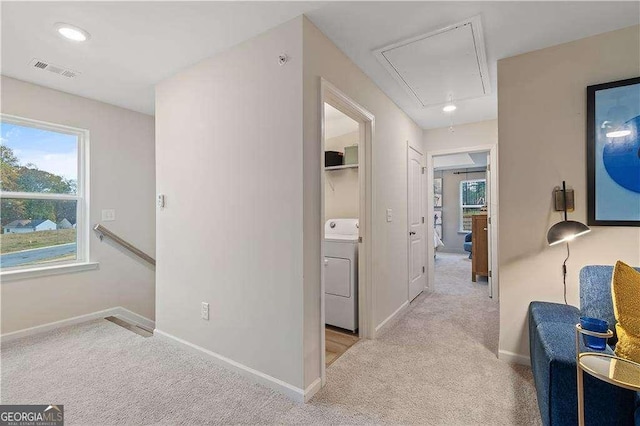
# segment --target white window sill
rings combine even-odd
[[[0,272],[0,279],[3,283],[13,281],[36,278],[54,275],[73,273],[98,269],[100,263],[96,262],[84,262],[82,263],[78,263],[41,267],[27,269],[13,270]]]

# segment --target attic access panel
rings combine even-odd
[[[451,96],[454,100],[459,100],[480,97],[491,93],[480,17],[478,16],[442,29],[393,44],[374,51],[376,57],[421,107],[440,105],[448,102]]]

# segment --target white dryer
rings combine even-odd
[[[357,219],[328,219],[325,224],[325,256],[324,260],[325,286],[325,323],[334,326],[353,331],[357,330],[358,326],[358,250],[359,228]]]

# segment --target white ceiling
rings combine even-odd
[[[2,11],[1,22],[2,74],[149,114],[154,113],[154,85],[178,71],[304,13],[322,6],[322,2],[102,2],[81,1],[77,2],[4,2],[0,4]],[[72,24],[88,31],[92,38],[86,43],[73,43],[59,37],[52,26],[58,22]],[[75,78],[69,79],[28,66],[33,57],[83,73]]]
[[[423,128],[447,127],[452,123],[458,124],[497,118],[497,60],[523,53],[640,23],[640,2],[555,2],[518,2],[508,1],[486,2],[481,1],[461,2],[452,1],[448,2],[335,2],[308,13],[308,17],[380,87],[400,107]],[[444,114],[440,107],[420,108],[374,56],[373,50],[410,37],[430,32],[475,16],[481,16],[493,95],[457,102],[458,109],[452,115]]]
[[[330,38],[404,110],[423,128],[432,128],[497,118],[496,63],[498,59],[640,23],[640,2],[627,2],[240,2],[2,2],[1,34],[2,38],[2,74],[138,111],[152,114],[154,109],[154,84],[184,68],[304,13]],[[462,21],[476,15],[481,15],[493,94],[488,96],[457,102],[458,110],[446,116],[439,107],[421,108],[376,59],[372,52],[377,48]],[[52,28],[56,22],[70,23],[90,31],[92,38],[87,44],[74,44],[60,38]],[[35,57],[82,73],[79,77],[68,79],[32,68],[27,65]]]

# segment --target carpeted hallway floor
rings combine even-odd
[[[417,297],[405,315],[374,341],[361,340],[329,367],[327,385],[307,404],[298,404],[275,392],[255,384],[204,359],[154,338],[144,338],[105,320],[99,320],[2,345],[2,403],[64,403],[67,424],[93,425],[131,424],[373,424],[486,425],[540,425],[530,370],[526,367],[509,365],[496,359],[498,315],[498,305],[486,296],[486,282],[472,283],[463,256],[438,254],[435,290]]]

